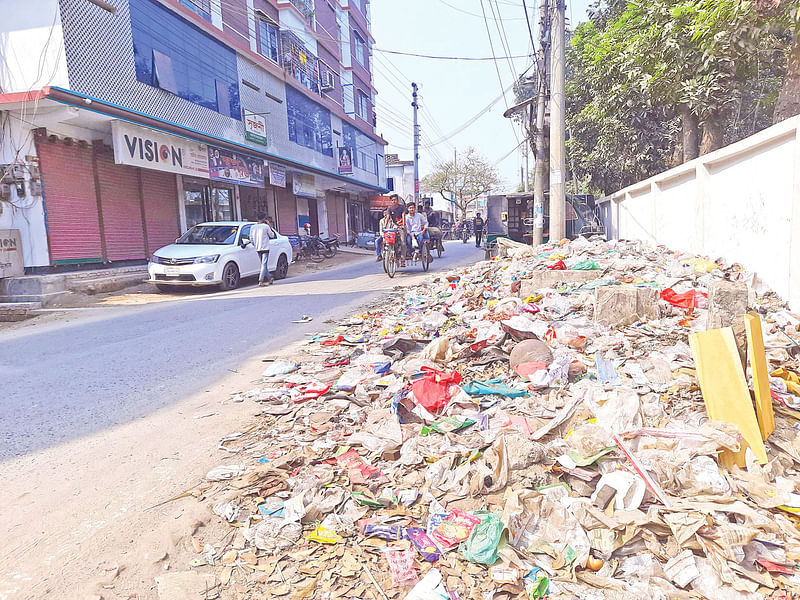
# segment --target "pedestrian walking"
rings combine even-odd
[[[265,286],[265,279],[270,286],[275,282],[268,268],[269,258],[270,240],[277,238],[276,234],[270,225],[266,214],[262,212],[258,214],[258,222],[251,227],[250,234],[250,239],[261,260],[261,270],[259,276],[259,287]]]
[[[473,227],[475,238],[475,246],[480,247],[481,245],[482,237],[485,224],[480,212],[477,212],[473,222]]]

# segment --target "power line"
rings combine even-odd
[[[443,4],[444,4],[452,9],[465,14],[479,18],[482,16],[479,14],[464,10],[451,4],[444,0],[438,0]],[[522,18],[508,18],[503,20],[515,21],[518,20],[522,20]]]
[[[373,47],[374,51],[383,53],[421,58],[443,60],[474,61],[488,61],[497,60],[496,56],[488,57],[465,57],[432,55],[391,50]],[[516,56],[512,56],[509,58],[527,58],[527,55],[518,55]]]

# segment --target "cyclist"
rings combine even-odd
[[[415,259],[417,259],[419,250],[423,245],[423,240],[429,240],[430,238],[428,231],[428,222],[424,213],[416,211],[416,204],[412,202],[407,205],[408,213],[405,219],[405,224],[407,232],[407,245],[412,247],[412,235],[417,243],[417,249],[415,249]]]

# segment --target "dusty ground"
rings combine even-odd
[[[229,398],[232,392],[247,390],[266,366],[260,357],[249,362],[214,387],[143,419],[56,447],[0,464],[3,494],[0,521],[0,600],[57,598],[62,599],[157,599],[153,578],[167,569],[186,570],[193,555],[191,536],[219,540],[223,533],[205,530],[207,521],[214,527],[222,527],[216,517],[192,497],[168,500],[193,489],[210,469],[221,464],[235,464],[236,457],[217,447],[221,437],[242,428],[259,409],[252,401],[233,403]],[[87,482],[83,488],[75,492],[74,480]],[[292,355],[294,345],[282,350],[280,355]],[[32,486],[30,472],[41,474]],[[110,440],[114,444],[113,457],[106,448]]]

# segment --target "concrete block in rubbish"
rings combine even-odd
[[[595,321],[609,327],[625,326],[640,321],[647,321],[657,319],[661,316],[658,304],[657,289],[627,286],[607,286],[596,289],[594,317]]]
[[[535,295],[540,289],[550,289],[555,288],[565,283],[583,283],[600,278],[603,270],[590,270],[586,271],[576,270],[547,270],[545,271],[534,271],[530,279],[522,280],[520,290],[520,297],[524,299],[531,295]]]
[[[742,366],[745,371],[747,362],[747,343],[744,318],[748,310],[748,286],[742,282],[733,282],[725,280],[718,280],[711,284],[708,295],[708,311],[707,330],[729,327],[733,329],[734,337]]]

